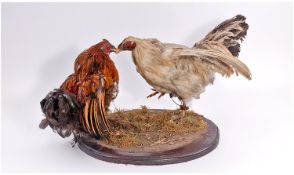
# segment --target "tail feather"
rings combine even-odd
[[[85,123],[84,124],[86,130],[90,133],[91,133],[91,129],[90,129],[91,127],[89,123],[89,105],[90,101],[88,98],[85,103],[84,109],[83,112],[83,116],[82,116],[84,120]]]
[[[99,104],[98,102],[99,106],[99,111],[104,125],[106,130],[109,132],[109,128],[110,128],[105,115],[106,111],[105,113],[104,101],[105,93],[100,93],[98,94]]]
[[[94,106],[94,100],[91,100],[90,103],[90,119],[91,129],[94,135],[97,135],[97,133],[96,133],[93,120],[94,116],[94,108],[93,110]]]
[[[189,49],[185,51],[183,50],[181,51],[180,58],[185,59],[190,58],[191,56],[195,59],[193,59],[193,63],[198,64],[206,64],[211,70],[221,74],[222,76],[226,76],[228,77],[234,73],[243,75],[245,77],[250,80],[251,78],[251,74],[249,68],[241,61],[237,58],[232,55],[226,47],[221,44],[217,42],[209,42],[205,43],[202,43],[201,48],[193,49],[194,50]]]
[[[217,44],[215,45],[213,45],[209,48],[214,49],[215,49],[215,52],[212,53],[217,53],[218,50],[220,53],[214,56],[218,59],[224,63],[232,68],[236,74],[237,75],[239,73],[249,80],[251,80],[251,73],[248,67],[240,60],[233,56],[228,53],[225,52],[227,52],[224,46],[221,45],[217,46]],[[224,49],[221,49],[222,48]]]
[[[94,122],[96,131],[100,134],[98,135],[100,135],[102,136],[102,134],[103,136],[102,131],[99,125],[98,110],[98,106],[96,100],[94,100]]]
[[[110,132],[110,128],[106,118],[106,114],[104,105],[105,101],[105,96],[104,83],[100,83],[95,96],[91,96],[86,100],[85,101],[83,112],[81,116],[81,122],[84,129],[86,131],[92,135],[93,135],[97,137],[103,136],[101,137],[108,137],[108,133]]]
[[[242,15],[236,15],[236,16],[223,22],[216,27],[209,33],[199,42],[194,45],[196,48],[200,46],[201,48],[201,43],[211,41],[215,41],[220,43],[226,47],[231,53],[233,56],[238,57],[240,50],[240,43],[245,37],[246,36],[249,25],[245,22],[246,18]]]
[[[215,45],[210,45],[210,47],[208,47],[212,50],[211,52],[207,52],[207,55],[209,55],[211,59],[212,58],[216,59],[219,63],[223,63],[221,67],[223,68],[225,64],[226,65],[227,65],[229,69],[233,70],[232,72],[227,75],[229,75],[234,72],[238,75],[238,73],[239,73],[249,80],[251,80],[251,73],[248,67],[241,61],[227,52],[224,46],[221,45],[217,46],[217,44]]]

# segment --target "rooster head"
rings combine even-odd
[[[130,36],[126,38],[119,44],[119,45],[117,49],[117,52],[115,53],[117,53],[123,50],[133,50],[136,46],[136,38],[131,36]]]
[[[110,54],[112,52],[116,52],[117,50],[108,40],[104,39],[99,43],[98,42],[99,48],[102,52],[103,52],[107,54]]]

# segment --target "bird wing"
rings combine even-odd
[[[204,65],[206,66],[211,70],[219,73],[224,76],[229,76],[235,72],[238,76],[238,72],[248,79],[251,79],[251,75],[250,71],[246,65],[238,59],[232,55],[228,49],[224,46],[221,44],[217,42],[209,42],[205,44],[205,49],[195,48],[189,48],[175,49],[173,53],[172,52],[172,57],[174,62],[183,62],[190,61],[190,63],[194,64],[196,68]]]
[[[90,55],[91,54],[87,51],[89,50],[86,50],[84,51],[78,55],[79,56],[75,59],[74,66],[74,72],[76,73],[80,71],[81,66],[85,64]]]
[[[167,48],[188,48],[188,47],[183,45],[172,43],[163,43],[163,45]]]
[[[67,77],[67,78],[62,84],[60,87],[60,89],[65,90],[63,91],[69,92],[75,95],[77,95],[78,88],[77,84],[78,80],[77,82],[77,78],[76,74],[71,74],[71,75]]]
[[[160,49],[161,53],[163,53],[168,50],[170,49],[179,48],[188,48],[188,47],[183,45],[172,43],[163,43],[158,40],[159,39],[153,38],[148,38],[150,39],[146,39],[144,40],[150,43],[155,47],[153,48],[157,48]]]
[[[115,99],[116,98],[118,94],[118,90],[119,78],[118,72],[113,62],[109,59],[105,65],[105,68],[103,69],[103,73],[105,76],[105,84],[107,87],[105,91],[105,110],[108,111],[111,101]]]
[[[236,15],[236,16],[223,22],[216,27],[204,37],[201,41],[197,42],[194,46],[196,48],[205,48],[202,46],[205,46],[207,42],[217,42],[223,45],[230,51],[232,55],[238,57],[240,50],[240,41],[243,41],[247,33],[248,27],[249,27],[247,23],[245,22],[246,18],[244,16],[240,15]]]

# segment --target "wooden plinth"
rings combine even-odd
[[[106,147],[98,144],[92,144],[86,141],[82,138],[78,139],[78,145],[81,150],[87,154],[95,158],[105,161],[109,162],[126,164],[143,165],[160,165],[177,163],[184,162],[198,158],[212,151],[218,145],[219,137],[219,132],[218,128],[211,120],[205,119],[208,125],[208,127],[206,131],[200,135],[200,137],[194,141],[188,144],[175,149],[165,151],[157,152],[135,152],[125,151],[122,149],[118,149]]]

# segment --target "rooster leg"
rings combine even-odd
[[[183,116],[185,116],[186,112],[189,108],[190,107],[186,106],[186,103],[182,101],[181,103],[182,104],[178,106],[180,106],[180,110],[182,111]]]
[[[189,109],[188,105],[187,107],[186,104],[183,102],[180,106],[180,110],[181,110],[185,111]]]

